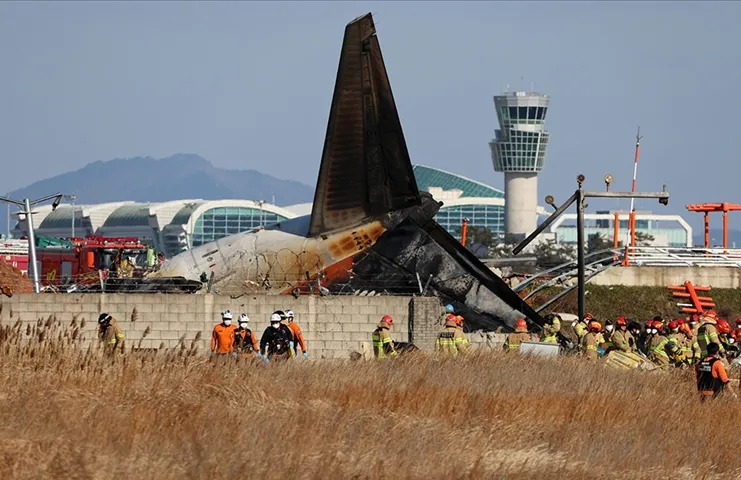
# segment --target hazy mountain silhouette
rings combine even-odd
[[[57,192],[77,195],[77,204],[91,204],[117,201],[158,202],[182,199],[200,198],[209,200],[236,199],[263,200],[281,206],[285,206],[313,201],[314,188],[300,182],[283,180],[252,170],[229,170],[216,167],[202,157],[192,154],[177,154],[161,159],[154,159],[150,157],[140,157],[93,162],[80,169],[40,181],[10,193],[11,198],[21,200],[25,198],[34,199]],[[0,208],[0,230],[4,235],[6,223],[6,208]]]
[[[734,248],[734,242],[735,244],[735,248],[741,248],[741,230],[729,229],[728,232],[728,248]],[[722,229],[717,229],[711,228],[710,230],[711,246],[722,246],[723,240],[723,236]],[[704,246],[704,230],[693,229],[693,242],[695,246]],[[732,215],[731,219],[730,224],[733,220]]]

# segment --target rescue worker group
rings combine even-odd
[[[571,323],[575,343],[564,335],[561,315],[551,313],[545,317],[545,324],[539,334],[529,333],[525,318],[517,320],[515,331],[507,335],[503,345],[504,351],[518,351],[524,342],[559,344],[568,352],[578,353],[588,360],[596,360],[615,351],[628,355],[637,355],[652,362],[659,368],[695,368],[700,399],[716,398],[729,382],[727,371],[728,360],[739,356],[738,342],[741,338],[741,317],[736,322],[736,328],[732,329],[729,323],[711,310],[698,315],[666,322],[660,315],[642,324],[619,316],[615,322],[600,322],[590,313]],[[237,325],[232,324],[233,314],[228,310],[221,313],[222,321],[213,328],[210,348],[213,355],[258,359],[266,363],[296,358],[299,352],[305,360],[309,357],[306,341],[291,309],[274,311],[270,318],[270,325],[266,328],[258,342],[257,336],[249,327],[249,317],[243,313],[239,315]],[[464,318],[455,314],[453,305],[446,305],[443,328],[438,334],[435,345],[435,351],[454,356],[467,353],[471,345],[463,333]],[[371,336],[374,357],[378,359],[395,357],[400,353],[389,332],[394,323],[392,316],[384,315]],[[123,353],[124,333],[111,315],[104,313],[99,316],[99,338],[110,352]]]

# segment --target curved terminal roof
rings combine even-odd
[[[148,205],[135,204],[133,205],[123,205],[114,210],[106,219],[103,224],[104,227],[123,226],[131,226],[148,225],[149,221],[149,216]]]
[[[480,182],[452,173],[439,169],[422,165],[413,165],[413,171],[420,191],[430,192],[430,188],[446,191],[458,190],[462,192],[458,197],[502,198],[504,198],[504,192]]]

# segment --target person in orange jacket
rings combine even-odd
[[[255,334],[248,327],[249,318],[245,313],[241,313],[238,320],[239,327],[235,332],[234,351],[234,355],[240,358],[248,358],[256,355],[259,356],[259,345]]]
[[[714,399],[724,391],[725,386],[730,382],[724,365],[720,358],[719,351],[719,347],[717,343],[708,343],[706,356],[699,362],[695,365],[697,381],[697,388],[700,395],[701,402],[710,399]],[[731,391],[735,397],[735,393]]]
[[[301,328],[295,321],[295,314],[291,309],[287,309],[285,312],[287,318],[288,326],[293,334],[294,342],[294,346],[296,354],[298,354],[298,349],[296,346],[300,347],[303,355],[303,359],[308,359],[307,343],[303,336]]]
[[[211,351],[218,355],[225,355],[231,353],[234,345],[236,326],[231,324],[233,316],[231,310],[222,311],[222,323],[216,325],[213,330],[211,344]]]

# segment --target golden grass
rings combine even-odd
[[[700,406],[690,372],[621,372],[573,357],[550,360],[491,353],[453,360],[416,355],[385,362],[313,361],[266,366],[233,360],[211,359],[184,347],[150,354],[128,352],[124,359],[104,358],[96,348],[80,348],[72,337],[75,326],[62,326],[50,319],[27,331],[18,324],[0,329],[0,478],[135,479],[258,478],[262,479],[483,478],[623,478],[630,479],[739,477],[741,462],[736,452],[737,432],[741,431],[740,403],[730,398]]]

